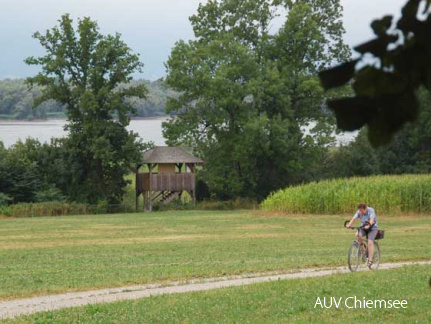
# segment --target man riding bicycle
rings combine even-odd
[[[368,260],[367,265],[371,270],[374,254],[374,241],[376,237],[378,230],[378,223],[376,214],[373,208],[369,207],[364,203],[359,203],[357,207],[358,209],[352,219],[346,227],[350,228],[356,219],[361,219],[361,225],[360,229],[357,233],[358,239],[361,247],[363,243],[363,236],[368,235]]]

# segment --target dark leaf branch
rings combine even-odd
[[[336,115],[338,127],[345,131],[353,131],[368,125],[369,131],[369,139],[372,145],[376,147],[388,144],[396,132],[400,130],[406,123],[415,121],[418,114],[419,107],[415,92],[422,86],[431,89],[431,46],[429,39],[431,32],[431,17],[429,13],[430,0],[411,0],[402,8],[402,16],[393,28],[392,16],[386,16],[381,19],[372,22],[371,26],[377,38],[353,48],[362,55],[360,59],[350,61],[320,73],[321,83],[326,90],[341,86],[352,82],[355,94],[354,98],[342,98],[329,101],[328,105]],[[367,64],[361,68],[357,68],[359,61],[366,62],[365,56],[373,55],[380,62],[373,65]],[[418,18],[421,14],[425,14],[425,19]],[[424,3],[425,13],[420,9]]]

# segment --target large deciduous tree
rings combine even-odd
[[[63,143],[67,150],[67,161],[71,168],[67,195],[73,200],[87,201],[93,203],[99,200],[117,201],[121,197],[125,184],[124,175],[130,171],[130,166],[139,159],[140,146],[136,139],[137,135],[126,130],[133,108],[127,98],[133,96],[143,98],[147,92],[144,85],[118,88],[119,83],[130,83],[132,72],[141,71],[143,66],[138,57],[121,39],[120,35],[101,35],[97,23],[89,18],[79,19],[76,28],[68,15],[63,15],[59,21],[59,25],[54,27],[43,34],[36,32],[33,37],[38,40],[47,53],[43,57],[28,57],[25,63],[40,66],[42,70],[36,76],[27,79],[29,84],[42,86],[42,96],[34,101],[36,105],[51,98],[67,106],[68,121],[66,128],[69,132],[69,136]]]
[[[209,2],[199,6],[197,14],[190,18],[196,39],[186,42],[181,40],[175,45],[167,62],[167,85],[180,92],[180,97],[168,101],[167,110],[179,114],[176,118],[164,124],[164,133],[170,144],[190,144],[206,161],[202,176],[216,195],[221,198],[245,196],[261,199],[273,190],[314,177],[309,170],[313,169],[324,147],[332,141],[331,133],[333,129],[328,121],[331,117],[322,109],[325,98],[316,73],[334,62],[342,62],[349,58],[349,49],[342,41],[341,7],[338,0],[271,1],[265,0],[225,0]],[[315,139],[304,135],[300,128],[312,120],[314,126]]]

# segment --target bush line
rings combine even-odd
[[[54,202],[28,203],[21,203],[0,207],[0,215],[12,217],[35,217],[50,216],[73,215],[96,214],[102,214],[108,212],[107,205],[104,203],[95,205],[91,205],[78,203],[69,203],[52,201]]]

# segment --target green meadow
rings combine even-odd
[[[286,271],[303,268],[337,266],[345,265],[349,245],[353,239],[353,232],[343,228],[343,221],[352,216],[302,215],[292,215],[251,211],[177,211],[171,212],[28,218],[0,218],[0,300],[6,300],[39,295],[150,283],[273,271]],[[431,260],[431,216],[387,217],[379,215],[380,226],[386,230],[385,240],[381,241],[382,263],[410,260]]]
[[[429,323],[431,316],[431,290],[428,286],[428,279],[431,273],[430,266],[410,266],[398,269],[369,272],[352,273],[315,278],[288,280],[234,287],[201,292],[156,296],[139,300],[93,305],[19,317],[5,323],[177,323],[344,323],[348,322],[369,323]],[[378,303],[376,308],[366,308],[356,302],[356,309],[351,299],[345,299],[355,296],[360,300],[405,300],[404,308],[381,308]],[[328,309],[315,304],[318,297],[322,300],[326,298]],[[339,308],[329,302],[332,296],[339,302]]]

